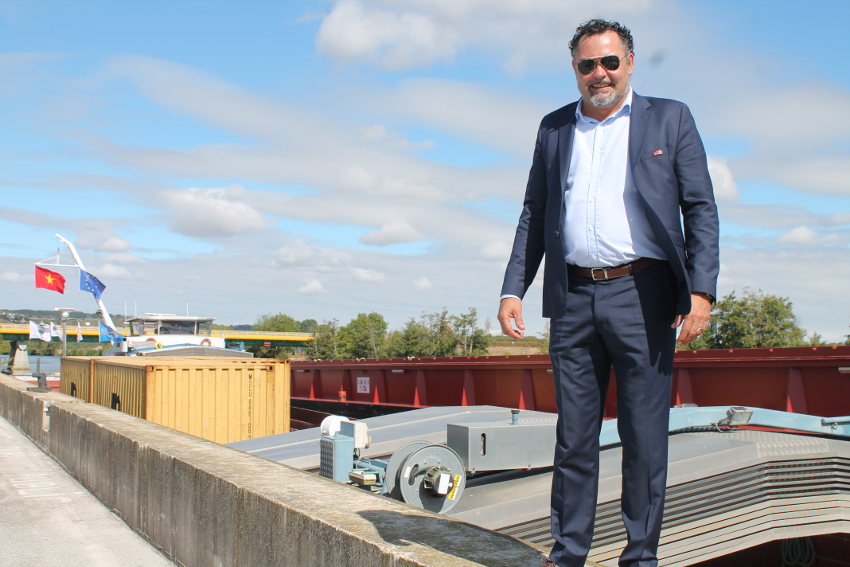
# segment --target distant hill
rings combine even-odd
[[[26,323],[30,319],[46,320],[57,319],[60,317],[60,312],[53,310],[14,309],[0,309],[0,322]],[[97,313],[88,313],[80,311],[69,311],[69,319],[101,319]],[[116,324],[123,323],[124,319],[124,315],[117,315],[113,314],[112,317]]]
[[[60,316],[60,312],[53,310],[11,309],[0,309],[0,323],[4,322],[17,323],[26,323],[30,320],[58,320]],[[80,311],[69,311],[69,319],[89,319],[98,320],[102,318],[96,313],[88,313]],[[253,326],[248,324],[234,325],[233,326],[216,324],[214,328],[219,329],[252,330]],[[123,326],[125,323],[125,316],[122,314],[110,314],[116,325]]]

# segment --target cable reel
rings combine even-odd
[[[461,459],[455,451],[445,445],[428,443],[419,441],[408,444],[393,455],[387,468],[386,484],[389,494],[397,498],[399,493],[403,501],[436,513],[444,513],[449,511],[459,502],[466,484],[466,473]]]

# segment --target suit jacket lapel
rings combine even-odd
[[[644,137],[647,131],[652,111],[651,105],[647,99],[634,93],[633,95],[629,129],[629,167],[633,170],[640,160]]]
[[[567,184],[570,165],[571,153],[575,127],[576,118],[575,113],[575,107],[567,111],[566,122],[559,128],[558,135],[558,162],[560,169],[560,182],[561,196],[567,188]]]

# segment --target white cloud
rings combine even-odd
[[[535,0],[466,0],[462,2],[446,0],[415,0],[403,2],[380,0],[338,0],[323,19],[316,41],[317,51],[340,63],[364,63],[395,70],[409,69],[451,62],[457,54],[471,47],[479,50],[487,56],[502,60],[503,67],[513,74],[523,73],[528,67],[546,66],[559,59],[562,65],[568,42],[576,25],[599,10],[595,0]],[[654,11],[660,12],[666,2],[655,0],[613,0],[605,3],[606,11],[628,18]]]
[[[511,250],[511,242],[506,239],[499,242],[495,242],[488,244],[481,248],[480,252],[483,259],[503,262],[507,263]]]
[[[405,170],[400,164],[375,162],[363,155],[369,160],[365,163],[361,162],[344,168],[338,181],[344,188],[371,196],[396,198],[403,197],[415,200],[419,202],[435,202],[448,200],[449,194],[441,187],[433,183],[429,177],[433,177],[434,171],[422,171],[421,165],[414,168]]]
[[[300,240],[279,248],[274,254],[274,258],[279,265],[314,268],[324,267],[335,268],[347,265],[351,262],[351,255],[335,248],[313,245]]]
[[[795,139],[794,148],[800,148],[796,152],[788,147],[758,147],[749,155],[736,161],[735,168],[740,178],[746,178],[763,180],[804,193],[837,198],[850,198],[850,185],[846,174],[850,169],[850,153],[840,151],[842,144],[838,142],[830,146],[823,146],[823,140],[815,136],[807,138],[805,133],[797,133],[792,131],[787,134]],[[764,133],[758,132],[752,136],[759,139]]]
[[[810,246],[818,244],[823,244],[837,242],[841,240],[838,234],[826,234],[818,233],[805,226],[801,226],[781,235],[778,239],[779,244],[791,244],[803,246]]]
[[[110,263],[105,264],[96,271],[99,278],[102,282],[106,278],[130,279],[134,277],[134,275],[128,268]]]
[[[780,236],[778,240],[779,243],[788,244],[811,245],[815,243],[817,239],[817,234],[806,226],[800,226]]]
[[[832,215],[826,219],[824,224],[828,226],[838,226],[848,224],[850,224],[850,213],[846,212],[839,212]]]
[[[367,61],[388,69],[407,69],[431,64],[440,60],[449,60],[455,55],[461,39],[452,27],[442,25],[429,15],[410,12],[395,12],[378,8],[370,8],[357,0],[341,0],[322,21],[316,40],[317,50],[333,59],[344,62],[362,60]]]
[[[140,257],[133,254],[125,253],[112,253],[104,256],[104,260],[111,263],[122,264],[136,264],[143,263],[146,261]]]
[[[32,281],[33,275],[27,275],[21,274],[14,272],[4,272],[0,274],[0,281],[4,281],[12,283],[19,283],[28,281]]]
[[[771,176],[779,182],[798,188],[825,195],[850,197],[850,183],[846,174],[850,171],[850,155],[843,155],[839,156],[819,157],[800,156],[795,159],[786,157],[771,164],[772,168]]]
[[[160,194],[164,206],[170,211],[172,219],[171,225],[173,230],[184,235],[201,237],[230,236],[242,233],[249,230],[261,228],[264,224],[261,214],[243,201],[247,193],[242,186],[231,186],[227,188],[214,188],[206,189],[192,188],[184,190],[165,191]]]
[[[420,291],[424,291],[433,288],[433,284],[431,282],[428,278],[424,276],[420,276],[420,277],[416,279],[413,283],[414,287]]]
[[[753,205],[736,202],[720,202],[718,206],[721,216],[721,230],[725,221],[732,221],[742,226],[775,230],[788,230],[803,223],[811,225],[818,225],[821,221],[822,217],[810,211],[797,206],[774,204],[776,205]]]
[[[717,288],[724,289],[734,287],[734,279],[730,275],[729,269],[727,265],[723,262],[721,262],[720,266],[718,279],[717,284]]]
[[[381,96],[381,104],[464,139],[474,141],[486,147],[506,151],[525,160],[529,158],[533,149],[536,131],[543,116],[554,109],[551,104],[493,89],[481,84],[453,80],[428,78],[424,79],[410,79],[401,83],[398,88]]]
[[[113,234],[95,234],[88,230],[87,233],[78,238],[76,243],[79,248],[93,250],[101,251],[122,252],[128,250],[131,246],[129,241],[123,238]]]
[[[368,142],[377,142],[385,144],[387,148],[408,151],[432,148],[436,144],[429,140],[425,140],[418,142],[412,142],[399,133],[394,131],[390,131],[382,125],[373,125],[361,129],[361,138]]]
[[[216,236],[243,232],[260,224],[260,213],[323,223],[381,227],[391,218],[404,218],[418,233],[403,235],[405,241],[430,239],[475,246],[502,233],[502,224],[456,206],[465,201],[509,195],[519,202],[528,166],[496,167],[460,168],[417,159],[406,151],[421,144],[410,141],[382,126],[349,125],[331,116],[300,112],[281,104],[266,104],[254,95],[183,67],[149,58],[129,58],[112,62],[161,104],[180,113],[197,116],[207,123],[225,125],[237,134],[251,133],[284,146],[256,147],[207,145],[178,151],[149,148],[122,148],[107,140],[97,140],[92,149],[101,159],[145,172],[145,176],[216,176],[249,180],[263,186],[294,185],[313,189],[313,194],[297,196],[274,190],[248,191],[237,201],[200,188],[200,194],[180,195],[181,191],[166,191],[167,199],[150,199],[148,206],[166,207],[171,218],[190,201],[206,199],[216,221],[181,217],[171,223],[184,234]],[[517,97],[487,96],[488,90],[448,81],[431,83],[432,103],[448,110],[442,120],[456,133],[479,140],[505,140],[527,159],[542,108],[526,113],[527,121],[516,118],[530,102]],[[518,136],[503,124],[518,125],[525,121],[526,136]],[[286,137],[297,131],[298,145],[288,145]],[[276,126],[276,139],[263,129],[263,124]],[[385,233],[367,235],[367,239],[384,240]],[[400,104],[396,111],[422,111]],[[392,98],[371,101],[380,106],[389,104]],[[265,112],[261,118],[254,113],[257,105]],[[415,104],[428,105],[427,96]],[[201,97],[204,104],[190,105]],[[374,141],[364,144],[364,136]],[[225,209],[229,217],[220,219]]]
[[[244,135],[252,136],[267,140],[284,140],[299,136],[314,126],[314,113],[304,109],[293,109],[282,101],[264,97],[192,67],[164,60],[139,55],[115,56],[110,59],[103,73],[104,77],[116,77],[130,80],[155,102],[182,115],[201,117],[205,122]],[[162,152],[162,157],[168,157],[168,152]]]
[[[821,148],[846,139],[847,133],[850,129],[850,92],[840,86],[819,81],[805,82],[799,80],[787,86],[771,88],[768,96],[761,97],[743,96],[736,90],[722,113],[715,117],[719,124],[730,131],[737,132],[757,141],[759,145],[786,155],[796,156],[807,152],[807,144],[801,142],[811,140],[815,147]],[[777,120],[790,108],[798,107],[804,101],[812,100],[814,95],[817,100],[823,101],[829,116],[829,120]],[[751,76],[751,69],[739,69],[744,76]],[[793,136],[793,143],[789,143],[789,136]],[[724,65],[724,71],[729,67]]]
[[[850,154],[847,143],[850,130],[850,89],[836,80],[831,84],[804,67],[804,62],[771,54],[709,46],[703,34],[698,34],[690,44],[696,48],[702,40],[704,48],[691,54],[691,67],[680,76],[679,84],[686,85],[684,95],[695,111],[702,133],[721,148],[727,140],[734,142],[741,154],[735,157],[734,170],[738,180],[765,181],[806,193],[840,197],[850,196],[850,187],[846,180],[846,173],[850,167]],[[806,101],[821,101],[829,118],[824,120],[777,120],[789,108],[798,107]],[[731,68],[723,63],[731,58],[745,59],[752,57],[763,57],[767,64],[757,73],[745,67]],[[741,87],[713,92],[707,85],[722,83]],[[676,55],[680,59],[687,54],[684,49]],[[670,60],[669,66],[677,65],[677,61]]]
[[[304,285],[298,288],[298,292],[305,295],[316,295],[325,294],[328,292],[320,281],[315,279],[308,282]]]
[[[711,177],[715,196],[718,201],[738,201],[740,197],[739,191],[732,172],[725,159],[709,155],[707,159],[709,172]]]
[[[385,275],[380,272],[372,270],[359,268],[352,268],[352,274],[355,279],[359,281],[368,282],[381,282],[385,280]]]
[[[378,125],[372,125],[361,129],[361,137],[366,141],[379,141],[385,139],[388,135],[388,131],[384,126]]]
[[[6,67],[16,65],[29,66],[36,63],[51,61],[67,58],[70,55],[61,53],[49,53],[29,52],[27,53],[4,53],[0,54],[0,66]]]
[[[359,240],[364,244],[376,246],[387,246],[395,244],[422,241],[426,238],[411,225],[402,221],[393,221],[385,224],[378,230],[369,232],[361,236]]]

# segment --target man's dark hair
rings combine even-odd
[[[627,53],[632,53],[634,50],[633,38],[629,29],[617,22],[613,22],[601,19],[591,19],[578,27],[569,45],[571,55],[575,55],[578,45],[581,39],[586,36],[596,35],[611,31],[617,33],[626,49]]]

